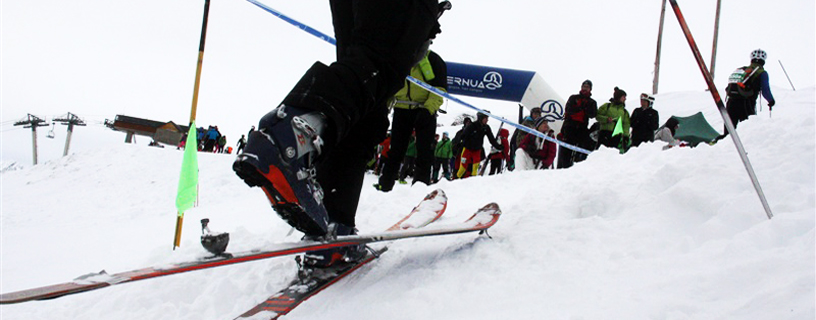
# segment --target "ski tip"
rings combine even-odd
[[[446,198],[447,198],[446,194],[445,193],[442,189],[436,189],[428,194],[425,198],[425,200],[433,199],[439,196]]]
[[[494,202],[493,202],[486,205],[478,211],[485,212],[492,214],[500,214],[502,213],[498,204]]]

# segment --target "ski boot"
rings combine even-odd
[[[364,244],[350,246],[312,251],[304,254],[303,263],[303,267],[308,268],[328,268],[343,263],[355,263],[363,259],[367,254],[367,250]],[[357,229],[338,223],[331,223],[330,226],[328,236],[332,237],[349,235],[353,235],[357,234]],[[302,240],[311,241],[319,241],[325,239],[324,237],[317,237],[306,235]]]
[[[323,141],[321,137],[327,126],[326,117],[322,113],[288,106],[282,104],[261,119],[258,130],[251,132],[243,152],[238,156],[233,165],[233,171],[251,187],[261,186],[276,212],[289,224],[298,230],[308,235],[325,235],[328,230],[328,216],[323,203],[323,191],[316,179],[315,163],[318,156],[322,154]]]

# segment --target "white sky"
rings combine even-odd
[[[119,114],[187,124],[189,119],[204,1],[183,0],[126,2],[93,0],[59,1],[3,0],[1,6],[0,117],[2,124],[2,160],[31,161],[31,132],[11,124],[31,113],[49,120],[72,111],[99,129],[102,121]],[[615,85],[634,95],[651,91],[660,7],[660,1],[521,1],[469,1],[453,1],[453,8],[441,20],[443,32],[432,47],[446,60],[458,62],[536,71],[564,98],[577,91],[584,78],[593,80],[596,101],[608,100]],[[218,125],[231,144],[266,112],[276,106],[313,61],[333,62],[334,47],[297,29],[243,0],[212,1],[197,117],[198,126]],[[722,87],[733,68],[747,64],[750,51],[760,47],[769,53],[767,66],[773,87],[791,88],[777,61],[782,60],[796,88],[814,87],[816,71],[816,15],[813,1],[797,0],[764,1],[754,0],[723,0],[716,74],[717,87]],[[666,14],[660,84],[660,93],[706,89],[705,84],[669,5]],[[716,0],[679,2],[707,64],[710,58]],[[328,1],[268,1],[264,3],[325,33],[332,34]],[[86,128],[77,128],[71,147],[124,141],[124,134]],[[58,151],[40,150],[40,162],[61,156],[66,127],[58,126],[56,140],[45,140],[46,128],[40,130],[39,139],[43,147]],[[515,108],[514,103],[475,100],[476,106],[488,109]]]

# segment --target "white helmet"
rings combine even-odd
[[[751,52],[751,60],[760,60],[764,62],[765,61],[767,57],[767,53],[763,50],[761,49],[757,49]]]

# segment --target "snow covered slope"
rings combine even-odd
[[[496,201],[505,214],[491,232],[492,240],[470,234],[395,242],[380,260],[324,291],[289,314],[288,319],[388,319],[810,319],[816,318],[814,227],[816,204],[816,144],[814,88],[795,91],[773,88],[778,102],[771,119],[767,110],[739,125],[739,132],[776,217],[768,221],[730,139],[715,145],[661,151],[661,144],[646,145],[621,156],[614,150],[602,149],[571,169],[513,173],[448,182],[429,187],[399,185],[387,195],[366,186],[362,195],[357,226],[363,231],[384,229],[394,223],[433,188],[443,188],[450,197],[448,211],[439,223],[461,220],[487,202]],[[122,144],[105,149],[72,154],[62,159],[2,173],[1,291],[5,292],[60,282],[103,269],[114,272],[204,255],[198,241],[201,218],[210,218],[212,230],[231,232],[230,250],[240,250],[267,243],[300,238],[270,210],[261,190],[247,188],[231,171],[232,156],[200,153],[200,206],[187,212],[181,248],[172,251],[175,192],[182,155],[180,151]],[[0,307],[1,319],[232,319],[284,285],[294,274],[295,264],[292,258],[278,258],[139,282],[63,298]],[[670,115],[686,116],[701,111],[718,131],[723,124],[706,91],[659,94],[656,106],[663,122]],[[368,175],[365,186],[375,183],[375,176]]]

